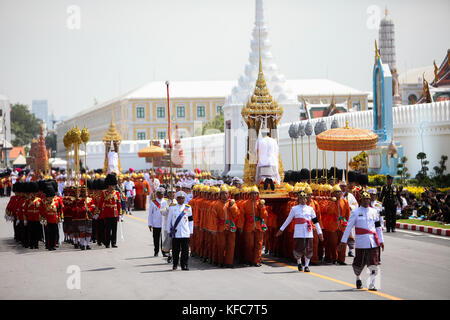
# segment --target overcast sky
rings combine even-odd
[[[0,0],[0,94],[9,97],[11,103],[21,102],[30,105],[33,99],[48,99],[50,109],[58,117],[71,115],[93,105],[94,98],[100,103],[154,80],[237,80],[247,63],[255,14],[255,0]],[[395,24],[397,64],[400,74],[408,69],[431,65],[434,59],[439,65],[450,46],[450,0],[392,0],[388,1],[368,0],[339,1],[333,0],[265,0],[265,15],[275,63],[287,79],[328,78],[364,91],[371,91],[371,76],[374,58],[374,41],[379,36],[375,21],[383,16],[386,4]]]

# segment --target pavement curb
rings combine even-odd
[[[437,235],[446,236],[450,236],[450,229],[444,229],[440,228],[430,227],[419,225],[403,223],[396,223],[396,227],[402,229],[410,230],[415,231],[419,231]]]

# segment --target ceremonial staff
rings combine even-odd
[[[169,151],[170,171],[170,190],[172,190],[173,186],[172,167],[172,150],[171,131],[171,122],[170,109],[169,90],[169,81],[167,81],[165,82],[167,89],[167,96],[168,116],[168,129],[169,147]]]

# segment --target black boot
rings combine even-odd
[[[362,287],[362,281],[361,280],[357,280],[356,283],[356,285],[357,289],[361,289]]]
[[[265,179],[264,184],[264,190],[267,190],[269,181],[268,180],[270,179]]]
[[[271,185],[271,190],[274,191],[275,189],[274,183],[272,179],[269,179],[270,187]]]
[[[303,268],[301,264],[298,264],[298,271],[301,271],[299,272],[303,271]]]

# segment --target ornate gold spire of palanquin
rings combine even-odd
[[[112,116],[110,125],[107,132],[103,138],[102,140],[103,142],[114,141],[122,141],[122,137],[121,136],[117,130],[116,126],[114,122],[114,117],[112,112]]]
[[[107,172],[108,162],[108,153],[112,145],[113,147],[114,145],[114,151],[118,153],[119,154],[119,146],[122,140],[122,138],[118,131],[114,122],[114,113],[112,110],[111,121],[111,122],[107,132],[103,138],[102,140],[105,145],[105,155],[103,172],[105,173]],[[118,163],[119,168],[119,172],[122,172],[122,169],[120,160],[120,156],[119,155]]]

